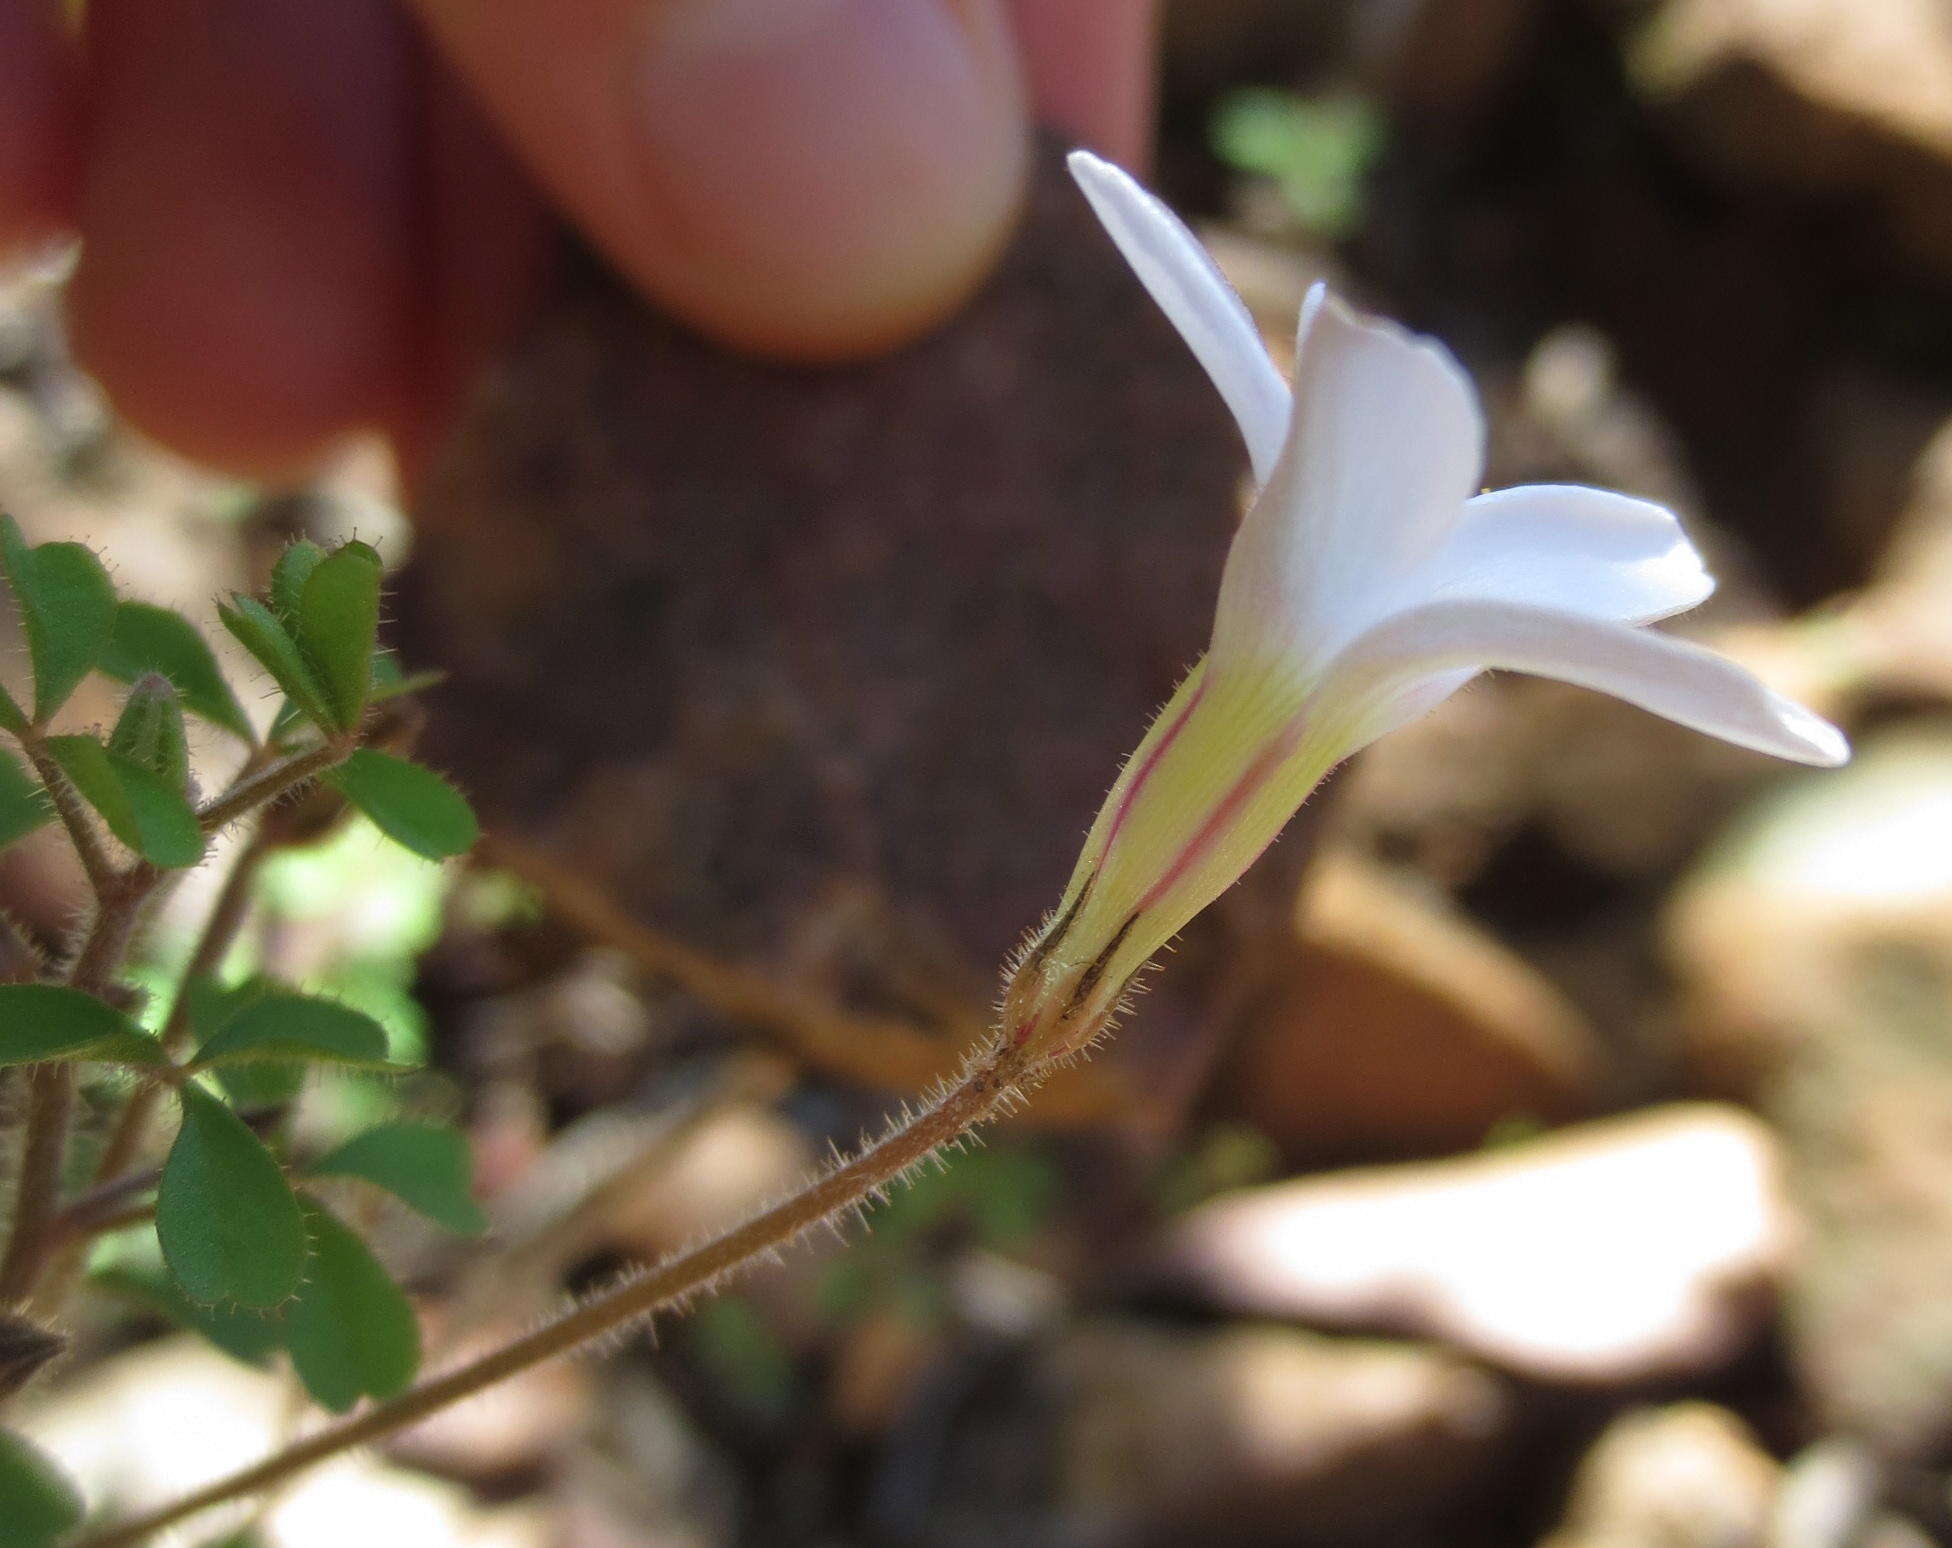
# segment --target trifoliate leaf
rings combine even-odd
[[[451,1128],[428,1123],[401,1121],[382,1124],[359,1134],[308,1168],[313,1176],[355,1176],[384,1189],[436,1223],[460,1234],[475,1234],[487,1229],[487,1219],[472,1194],[472,1162],[466,1137]]]
[[[112,633],[117,602],[108,574],[93,552],[77,542],[46,543],[30,548],[12,517],[0,517],[0,564],[18,605],[34,675],[34,720],[43,724],[67,699],[104,653]]]
[[[62,985],[0,984],[0,1066],[75,1059],[148,1065],[163,1063],[162,1046],[124,1013],[81,990]]]
[[[386,1062],[387,1040],[385,1031],[375,1019],[336,1001],[307,996],[292,990],[270,989],[252,996],[199,1047],[196,1062],[199,1067],[265,1062],[321,1062],[361,1068],[395,1069]]]
[[[38,781],[10,754],[0,750],[0,851],[53,819],[54,811],[46,793]]]
[[[297,1200],[277,1162],[247,1125],[216,1098],[193,1084],[181,1086],[182,1124],[163,1169],[158,1190],[156,1228],[166,1263],[179,1286],[192,1301],[208,1305],[229,1303],[266,1310],[285,1302],[298,1289],[307,1254],[306,1236]]]
[[[229,605],[218,608],[220,620],[231,634],[238,639],[297,707],[319,727],[330,729],[335,726],[323,688],[283,622],[272,611],[253,598],[239,594],[233,596]]]
[[[382,571],[378,553],[365,543],[349,542],[319,561],[303,584],[292,634],[321,687],[327,705],[339,729],[351,730],[360,723],[372,684]]]
[[[46,748],[84,800],[97,811],[118,839],[158,867],[170,869],[194,866],[202,859],[206,842],[195,813],[180,788],[172,788],[154,773],[87,736],[49,737]]]
[[[85,1509],[80,1493],[59,1467],[36,1447],[17,1434],[0,1429],[0,1523],[4,1524],[7,1548],[51,1548],[80,1523]]]
[[[405,1295],[359,1237],[317,1200],[307,1195],[300,1201],[313,1250],[298,1297],[284,1317],[284,1338],[295,1368],[312,1396],[330,1411],[345,1412],[364,1395],[385,1400],[409,1386],[421,1360],[418,1322]]]
[[[372,749],[361,749],[323,776],[323,781],[339,791],[389,837],[406,848],[429,859],[444,859],[467,852],[479,837],[479,826],[465,799],[440,776],[422,766]]]
[[[184,719],[178,694],[167,678],[153,672],[138,679],[109,738],[109,750],[150,771],[169,788],[179,791],[187,790],[189,767]]]
[[[207,641],[187,619],[169,609],[135,601],[124,601],[117,606],[111,640],[98,665],[105,674],[130,683],[149,672],[159,673],[175,685],[185,709],[249,742],[254,738],[249,719],[224,676]]]

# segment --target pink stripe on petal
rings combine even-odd
[[[1296,720],[1268,743],[1215,807],[1195,835],[1140,901],[1136,911],[1142,913],[1156,904],[1194,864],[1205,856],[1242,808],[1294,751],[1301,733],[1301,720]]]
[[[1203,679],[1183,706],[1174,721],[1148,753],[1122,795],[1107,832],[1100,858],[1101,865],[1132,810],[1138,796],[1166,752],[1181,733],[1207,690],[1209,679]]]

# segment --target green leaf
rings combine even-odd
[[[51,1548],[81,1522],[85,1506],[77,1489],[56,1464],[22,1437],[0,1429],[0,1523],[4,1523],[6,1548]]]
[[[97,665],[106,675],[131,683],[149,671],[161,674],[176,686],[184,708],[250,743],[254,738],[249,718],[223,675],[214,654],[204,637],[187,619],[169,609],[141,602],[125,601],[118,605],[109,646]]]
[[[364,1395],[385,1400],[409,1386],[421,1360],[419,1328],[410,1302],[362,1240],[323,1205],[308,1195],[300,1201],[313,1251],[298,1298],[284,1318],[285,1341],[297,1372],[314,1398],[332,1412],[346,1412]]]
[[[382,1026],[370,1016],[334,1001],[307,996],[291,990],[271,989],[251,997],[202,1044],[196,1058],[197,1068],[241,1063],[314,1061],[365,1068],[398,1069],[387,1062],[387,1036]]]
[[[146,674],[137,681],[109,738],[109,750],[154,773],[167,787],[181,792],[187,789],[189,773],[188,753],[183,713],[176,690],[168,679],[158,674]]]
[[[304,588],[312,573],[326,557],[326,552],[320,545],[307,539],[298,539],[288,546],[275,563],[269,589],[271,609],[288,628],[296,625]]]
[[[252,1108],[281,1106],[295,1099],[303,1087],[306,1071],[301,1063],[240,1062],[212,1072],[229,1105],[240,1111]],[[253,1001],[279,989],[273,980],[256,975],[228,988],[212,977],[200,977],[187,984],[190,1028],[199,1046]]]
[[[11,732],[18,733],[27,729],[29,723],[27,718],[12,695],[4,687],[0,685],[0,728]]]
[[[262,1368],[268,1365],[283,1345],[282,1324],[266,1316],[234,1306],[204,1306],[190,1300],[159,1261],[132,1258],[93,1272],[90,1285],[138,1302],[169,1321],[193,1330],[240,1363]]]
[[[75,1059],[154,1065],[164,1062],[160,1044],[120,1011],[78,989],[60,985],[0,984],[0,1066]]]
[[[318,680],[338,728],[349,730],[357,726],[366,706],[373,677],[382,571],[378,553],[365,543],[348,542],[316,564],[302,587],[294,629],[297,643]]]
[[[95,553],[77,542],[49,543],[30,548],[12,517],[0,517],[0,563],[18,604],[34,674],[34,720],[43,724],[68,698],[102,655],[112,635],[116,606],[112,582]]]
[[[284,624],[272,611],[253,598],[239,594],[233,596],[230,604],[219,608],[220,620],[231,634],[238,639],[299,709],[319,726],[330,729],[334,726],[322,686]]]
[[[79,793],[98,812],[118,839],[155,865],[169,870],[197,865],[203,857],[206,842],[196,816],[181,790],[172,788],[151,771],[87,736],[50,737],[45,746]]]
[[[163,1168],[158,1191],[156,1226],[164,1257],[175,1280],[191,1300],[208,1305],[232,1303],[264,1310],[282,1304],[297,1291],[307,1256],[306,1235],[298,1203],[277,1162],[248,1126],[216,1098],[193,1084],[181,1086],[183,1122]]]
[[[389,837],[406,848],[429,859],[444,859],[467,852],[479,837],[479,826],[465,799],[440,776],[422,766],[372,749],[361,749],[323,776],[323,781],[339,791]]]
[[[55,814],[45,791],[37,780],[10,754],[0,750],[0,851],[52,820]]]
[[[373,677],[369,703],[376,704],[424,692],[442,683],[449,674],[437,669],[406,673],[392,652],[382,648],[373,656]]]
[[[487,1229],[487,1219],[472,1195],[472,1161],[466,1137],[453,1129],[430,1123],[400,1121],[374,1126],[351,1139],[307,1169],[314,1176],[355,1176],[384,1189],[438,1224],[460,1234],[477,1234]]]

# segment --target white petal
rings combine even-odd
[[[1257,484],[1267,481],[1279,454],[1289,419],[1290,390],[1270,358],[1246,308],[1196,238],[1170,210],[1121,169],[1085,151],[1073,151],[1068,159],[1069,168],[1118,248],[1208,373],[1237,420],[1246,443]]]
[[[1212,639],[1215,661],[1238,662],[1275,653],[1300,661],[1323,660],[1379,615],[1407,574],[1423,566],[1449,535],[1481,474],[1484,428],[1474,389],[1443,346],[1350,310],[1317,284],[1304,304],[1298,342],[1293,423],[1276,470],[1245,517],[1228,558]]]
[[[1698,606],[1715,588],[1699,556],[1672,513],[1661,506],[1613,492],[1574,485],[1528,485],[1480,495],[1468,502],[1457,528],[1432,562],[1432,599],[1467,598],[1527,603],[1625,623],[1646,623]]]
[[[1387,619],[1356,640],[1335,664],[1316,699],[1325,732],[1346,743],[1344,756],[1408,719],[1405,711],[1434,677],[1469,669],[1509,669],[1549,677],[1613,695],[1686,726],[1748,748],[1804,763],[1835,767],[1848,759],[1848,743],[1834,726],[1768,688],[1732,661],[1686,641],[1562,611],[1493,601],[1440,601],[1412,608]]]

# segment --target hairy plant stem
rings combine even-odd
[[[75,1095],[73,1068],[67,1062],[38,1065],[29,1072],[29,1103],[12,1223],[4,1255],[0,1255],[0,1305],[23,1305],[32,1295],[56,1244],[52,1226],[58,1211]],[[114,875],[99,888],[96,916],[66,978],[70,986],[98,996],[108,988],[159,873],[144,863]]]
[[[4,962],[0,964],[0,983],[32,983],[38,981],[46,970],[46,961],[41,949],[17,920],[0,907],[0,956],[4,956]]]
[[[74,1106],[74,1073],[67,1063],[48,1063],[30,1070],[28,1109],[12,1224],[0,1265],[0,1306],[34,1303],[43,1311],[59,1305],[76,1275],[81,1257],[55,1228],[61,1213],[61,1188]],[[118,871],[110,860],[100,834],[35,731],[17,738],[46,788],[80,858],[95,894],[95,915],[65,980],[71,986],[99,997],[111,988],[142,912],[165,874],[144,860]],[[197,812],[204,832],[214,833],[346,759],[358,745],[357,736],[341,736],[264,768],[256,753],[226,791]],[[130,1144],[137,1143],[155,1097],[148,1087],[131,1102],[148,1104],[138,1118]]]
[[[160,1034],[165,1050],[174,1054],[187,1039],[192,985],[219,968],[248,912],[253,882],[269,847],[259,835],[253,835],[237,856],[211,908],[190,959],[176,985],[174,997]],[[127,1170],[137,1158],[165,1086],[150,1083],[137,1089],[124,1108],[104,1147],[92,1180],[98,1185],[109,1183]]]
[[[17,732],[16,740],[46,792],[56,815],[63,825],[90,884],[98,896],[113,883],[117,872],[103,835],[60,766],[48,751],[40,730]]]
[[[35,1297],[36,1309],[49,1317],[57,1313],[81,1274],[88,1244],[94,1237],[138,1220],[125,1198],[106,1208],[99,1203],[104,1195],[115,1196],[119,1185],[154,1186],[154,1173],[131,1173],[153,1124],[155,1114],[170,1087],[164,1082],[147,1082],[132,1093],[113,1123],[94,1171],[90,1192],[66,1206],[54,1208],[45,1226],[45,1248],[51,1255]],[[166,1050],[174,1054],[187,1039],[191,985],[219,967],[248,911],[252,884],[269,846],[255,833],[238,855],[219,892],[175,991],[160,1037]]]
[[[0,1254],[0,1307],[25,1305],[39,1275],[43,1250],[57,1207],[60,1179],[74,1103],[73,1071],[65,1064],[44,1064],[32,1070],[27,1076],[28,1109],[16,1184],[13,1218],[4,1256]]]
[[[198,810],[198,820],[206,833],[215,832],[344,762],[361,745],[357,735],[341,735],[259,770],[249,765],[229,789]]]
[[[791,1197],[697,1248],[673,1257],[581,1303],[545,1326],[353,1418],[330,1426],[261,1461],[153,1511],[79,1540],[72,1548],[124,1548],[214,1506],[255,1494],[328,1457],[378,1439],[542,1362],[576,1351],[706,1291],[817,1227],[837,1219],[901,1182],[917,1165],[993,1118],[1042,1080],[1050,1067],[1019,1044],[994,1038],[970,1056],[962,1076],[931,1104]]]

